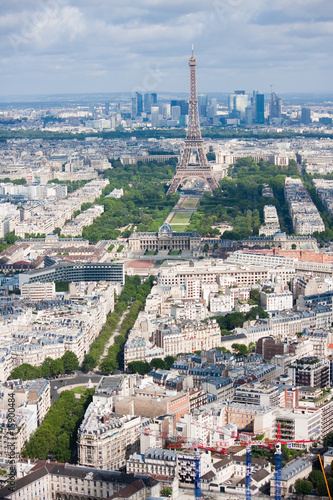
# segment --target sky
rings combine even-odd
[[[270,84],[275,92],[333,92],[333,0],[88,0],[0,0],[0,96],[15,95],[114,92],[187,92],[189,85],[188,61],[193,43],[197,62],[198,92],[230,92],[236,89],[255,90],[270,92]]]

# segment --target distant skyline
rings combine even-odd
[[[133,92],[188,92],[189,82],[188,61],[193,43],[198,65],[197,70],[198,92],[231,92],[236,89],[258,90],[269,94],[271,83],[276,93],[333,92],[333,3],[329,0],[276,0],[272,3],[265,0],[208,0],[204,3],[200,0],[138,0],[134,3],[129,0],[94,0],[2,0],[0,18],[0,61],[1,65],[0,96],[46,94]]]

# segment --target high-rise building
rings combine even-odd
[[[111,103],[107,102],[105,104],[105,115],[108,116],[109,114],[110,108],[110,104]]]
[[[171,107],[175,106],[179,106],[181,110],[181,115],[188,115],[189,103],[184,100],[171,100]]]
[[[217,112],[217,98],[211,98],[210,101],[209,105],[210,104],[211,106],[215,106],[214,107]]]
[[[145,93],[144,96],[144,100],[143,104],[144,104],[143,108],[146,113],[150,114],[151,112],[151,106],[155,104],[157,104],[157,94],[155,93]]]
[[[264,94],[259,93],[258,91],[254,91],[254,97],[253,95],[255,107],[255,122],[259,124],[264,124],[265,122],[265,109]]]
[[[252,106],[247,106],[245,110],[245,124],[248,125],[252,125],[253,121],[253,110]]]
[[[136,92],[136,101],[137,115],[140,117],[143,111],[143,97],[141,93]]]
[[[137,102],[135,97],[131,98],[131,118],[134,119],[136,118],[137,114]]]
[[[171,108],[169,103],[164,103],[162,106],[162,110],[163,118],[167,119],[171,117]]]
[[[151,93],[145,93],[144,96],[144,110],[146,113],[150,113],[151,112],[151,108],[152,102]]]
[[[328,117],[322,117],[320,118],[319,119],[319,123],[322,123],[320,124],[331,126],[332,124],[332,118]]]
[[[152,106],[151,109],[151,121],[152,127],[158,127],[159,125],[159,106]]]
[[[269,117],[272,118],[281,118],[282,110],[282,102],[281,98],[279,98],[275,92],[272,92],[271,95],[270,107],[269,112]]]
[[[199,116],[201,116],[205,117],[207,113],[208,97],[207,95],[203,94],[199,94],[198,97],[198,104]]]
[[[248,100],[248,96],[245,92],[245,90],[235,90],[234,94],[228,95],[228,103],[229,113],[231,118],[236,118],[244,120],[245,118],[245,113],[249,103]]]
[[[180,106],[172,106],[171,108],[171,112],[172,120],[174,120],[179,121],[180,115],[181,114],[181,110]]]
[[[312,122],[311,117],[311,110],[312,109],[303,107],[301,110],[301,123],[305,124],[309,124]]]

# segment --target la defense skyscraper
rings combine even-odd
[[[171,182],[167,194],[172,194],[176,192],[179,186],[189,179],[199,178],[205,181],[208,185],[211,192],[219,187],[218,183],[213,174],[212,168],[207,159],[203,146],[203,140],[201,134],[198,107],[197,89],[196,80],[196,67],[197,63],[193,53],[193,46],[192,48],[192,54],[189,60],[190,72],[190,92],[188,118],[188,125],[184,148],[176,173]],[[194,164],[193,157],[198,158]]]

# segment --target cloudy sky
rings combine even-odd
[[[269,92],[271,83],[276,92],[310,92],[333,91],[333,0],[54,0],[0,0],[0,95],[132,91],[188,92],[188,60],[193,42],[198,63],[198,91],[203,92],[227,92],[240,88]]]

